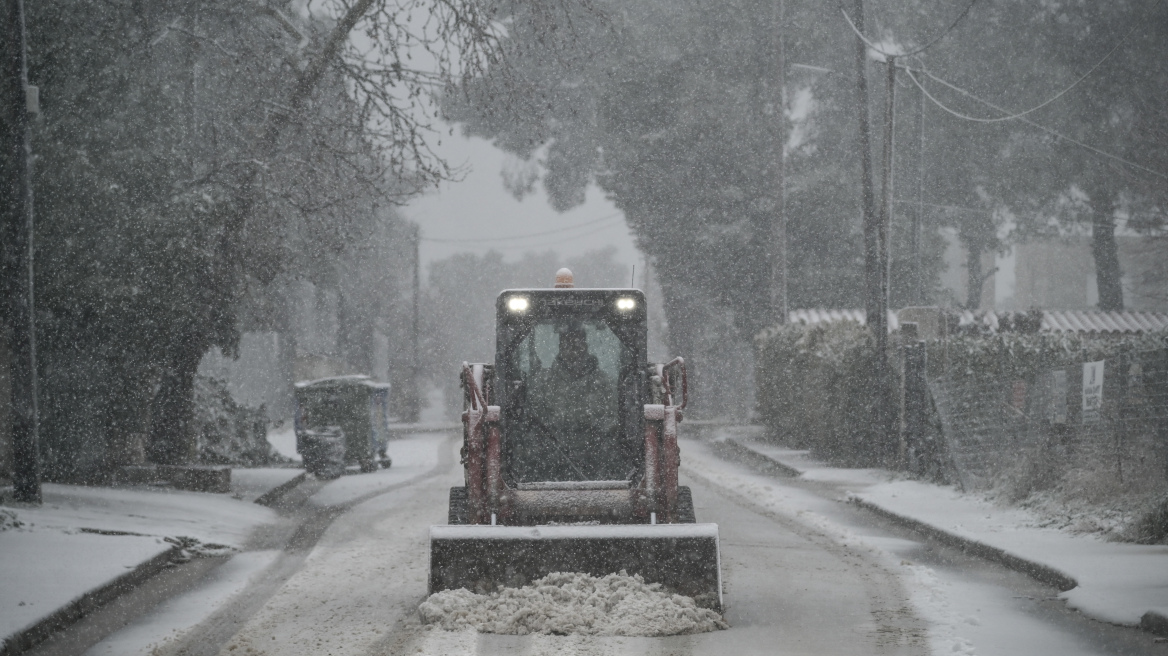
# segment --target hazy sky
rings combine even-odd
[[[514,261],[526,251],[546,252],[552,250],[565,259],[610,245],[617,248],[616,260],[627,266],[640,265],[641,257],[630,237],[622,214],[594,187],[590,188],[583,205],[561,214],[551,209],[541,185],[537,183],[535,192],[518,202],[504,187],[501,172],[506,161],[516,161],[484,139],[462,137],[460,127],[455,127],[454,136],[448,136],[449,125],[430,116],[420,117],[422,123],[433,122],[438,132],[427,135],[431,148],[453,166],[466,168],[462,181],[441,184],[439,189],[413,201],[401,213],[420,225],[423,239],[421,253],[424,276],[429,262],[460,252],[484,253],[492,248]],[[422,49],[411,49],[413,65],[423,69],[432,68],[432,57]],[[362,52],[373,49],[365,33],[358,28],[350,36]],[[417,32],[422,33],[426,14],[421,12],[415,16]],[[431,105],[421,102],[414,111],[427,111]]]
[[[636,263],[640,269],[641,255],[634,246],[622,214],[594,186],[589,189],[585,204],[561,214],[551,208],[541,185],[537,184],[535,192],[518,202],[503,185],[501,171],[509,156],[483,139],[461,137],[457,128],[453,137],[443,135],[441,146],[435,148],[452,166],[464,165],[468,170],[462,181],[441,184],[440,189],[414,201],[403,210],[404,215],[421,226],[422,236],[421,255],[424,265],[458,252],[484,252],[494,249],[512,261],[527,251],[553,251],[565,258],[611,245],[617,248],[616,260],[630,267]]]

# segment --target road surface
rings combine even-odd
[[[326,488],[311,480],[285,502],[285,521],[256,536],[246,553],[167,573],[36,650],[34,654],[117,654],[253,656],[263,654],[398,655],[437,654],[946,654],[1074,653],[1168,653],[1143,633],[1095,624],[1043,600],[1054,595],[1038,583],[917,538],[838,500],[842,491],[772,476],[714,453],[705,442],[684,441],[682,483],[692,486],[698,521],[720,525],[727,631],[663,638],[572,636],[504,636],[440,631],[420,624],[416,610],[426,592],[427,526],[445,521],[448,487],[461,483],[456,434],[415,435],[399,445],[393,473],[346,477]]]

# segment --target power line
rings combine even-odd
[[[1168,175],[1086,144],[1026,118],[1026,115],[1049,104],[1068,92],[1089,76],[1116,51],[1139,26],[1138,25],[1121,38],[1116,44],[1098,63],[1071,85],[1043,103],[1023,112],[1013,113],[939,78],[923,69],[915,69],[902,65],[912,81],[933,104],[956,117],[969,121],[989,123],[1010,120],[1020,120],[1057,138],[1081,147],[1098,155],[1138,169],[1164,179],[1168,179]],[[913,75],[914,71],[922,73],[937,82],[1007,116],[990,119],[969,116],[951,109],[933,97]],[[841,12],[856,36],[871,49],[889,58],[904,57],[920,53],[922,49],[903,55],[896,55],[885,52],[870,42],[855,25],[841,6]],[[959,22],[968,11],[969,6],[958,19]],[[956,21],[943,35],[950,31],[956,25]],[[939,39],[934,39],[930,46]]]
[[[913,76],[913,70],[906,66],[901,66],[909,75],[925,95],[937,106],[954,115],[969,121],[992,123],[1014,120],[1023,117],[1048,105],[1061,97],[1073,89],[1098,69],[1127,39],[1136,28],[1133,29],[1120,39],[1110,51],[1084,74],[1067,87],[1047,100],[1027,110],[1007,116],[992,118],[984,118],[974,117],[962,114],[945,106],[920,85]],[[936,79],[922,68],[921,71],[931,78]],[[941,82],[947,86],[953,87],[947,83]]]
[[[510,248],[504,247],[500,249],[513,251],[518,250],[526,250],[542,248],[563,243],[567,239],[574,239],[583,237],[598,233],[613,227],[609,225],[605,225],[598,228],[578,234],[565,237],[557,238],[547,241],[534,244],[517,244]]]
[[[1164,179],[1168,179],[1168,174],[1163,173],[1086,144],[1019,115],[1011,117],[1043,131],[1057,138],[1081,147],[1105,158],[1113,160]],[[905,66],[910,78],[930,99],[937,106],[956,117],[971,120],[971,118],[953,111],[936,101],[924,89],[918,80],[912,75],[914,71],[925,75],[929,78],[982,104],[1005,114],[1010,114],[1009,110],[1005,109],[935,76],[923,69],[915,69]]]
[[[850,27],[856,34],[868,47],[886,57],[908,57],[920,54],[934,45],[950,33],[967,15],[977,0],[971,0],[961,13],[949,27],[936,37],[925,45],[913,51],[906,53],[889,53],[885,52],[869,41],[860,31],[855,25],[841,5],[840,9]]]
[[[619,217],[623,217],[623,213],[617,212],[591,221],[542,232],[498,237],[472,238],[422,238],[422,241],[434,243],[483,243],[520,240],[539,237],[566,232],[593,225]]]
[[[967,15],[977,0],[972,0],[962,12],[946,30],[925,45],[912,52],[901,55],[902,57],[913,56],[920,54],[934,45],[951,32]]]
[[[970,208],[961,206],[923,202],[915,200],[899,199],[894,199],[894,202],[902,204],[919,205],[941,209],[961,211],[988,214],[994,214],[993,210],[980,209],[976,208]]]

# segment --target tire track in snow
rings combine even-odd
[[[695,484],[695,504],[700,507],[719,503],[719,498],[782,530],[763,540],[761,526],[750,527],[750,519],[738,518],[731,524],[724,520],[737,514],[730,508],[722,507],[722,516],[699,515],[698,521],[717,521],[722,527],[723,578],[726,582],[727,620],[740,629],[767,621],[756,608],[744,607],[737,587],[756,585],[756,576],[773,581],[769,591],[754,595],[753,604],[763,603],[784,612],[803,612],[790,599],[805,595],[807,604],[817,603],[809,597],[822,594],[822,618],[807,616],[806,621],[822,621],[824,630],[848,636],[855,644],[821,645],[816,651],[822,653],[929,654],[927,625],[915,611],[900,576],[863,544],[844,539],[814,522],[811,516],[787,511],[771,497],[800,491],[783,489],[781,479],[772,479],[762,490],[747,482],[750,473],[738,470],[711,453],[707,445],[687,439],[681,474]],[[790,571],[802,565],[805,571],[814,568],[816,574],[803,577],[780,571],[743,571],[739,568],[759,568],[771,559]],[[798,540],[790,542],[781,533],[793,534]],[[807,639],[814,640],[830,637],[811,634]],[[793,624],[783,630],[790,631],[803,628]],[[799,555],[783,556],[783,550]],[[776,617],[775,622],[782,623],[784,618]]]
[[[420,480],[438,477],[450,470],[454,459],[451,446],[456,436],[450,436],[434,445],[438,452],[437,465],[426,471],[340,504],[322,507],[314,507],[306,501],[323,486],[311,485],[289,502],[298,504],[296,528],[282,546],[283,552],[272,565],[257,578],[257,584],[246,590],[177,640],[155,650],[154,656],[211,656],[218,653],[272,597],[276,595],[293,576],[299,572],[321,538],[337,519],[359,505],[415,484]]]

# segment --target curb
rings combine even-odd
[[[896,513],[853,494],[849,496],[849,501],[871,512],[912,530],[973,555],[999,564],[1065,592],[1078,586],[1078,581],[1055,568],[1019,557],[993,546],[943,530],[919,520]],[[751,461],[796,477],[803,472],[754,450],[732,439],[728,439],[721,443],[727,446],[726,450]],[[1168,619],[1159,616],[1163,622],[1164,630],[1168,633]],[[1149,613],[1145,615],[1145,621],[1156,622],[1156,618],[1148,619]]]
[[[280,502],[285,495],[307,479],[307,472],[305,471],[274,488],[270,490],[254,500],[255,504],[270,507]]]
[[[1011,554],[999,548],[962,536],[949,532],[926,523],[894,512],[852,494],[849,501],[867,510],[894,522],[970,554],[999,564],[1065,592],[1078,586],[1078,582],[1072,577],[1055,568]]]
[[[728,438],[721,441],[709,441],[709,446],[716,454],[721,455],[727,453],[770,471],[788,477],[800,477],[803,472],[787,464],[765,455],[740,443],[735,438]]]
[[[5,637],[0,644],[0,656],[14,656],[29,650],[49,638],[57,632],[81,620],[95,610],[107,604],[131,589],[162,571],[181,550],[176,546],[151,558],[106,584],[84,593],[80,596],[47,616],[27,627]]]
[[[1001,565],[1065,592],[1078,586],[1077,580],[1056,568],[1011,554],[997,547],[935,527],[922,521],[900,514],[866,500],[855,494],[850,494],[848,501],[870,512],[902,526],[972,555]],[[719,442],[709,442],[715,453],[722,452],[790,477],[799,477],[803,472],[752,449],[732,438]],[[1146,611],[1136,628],[1154,635],[1168,637],[1168,614],[1155,611]]]

